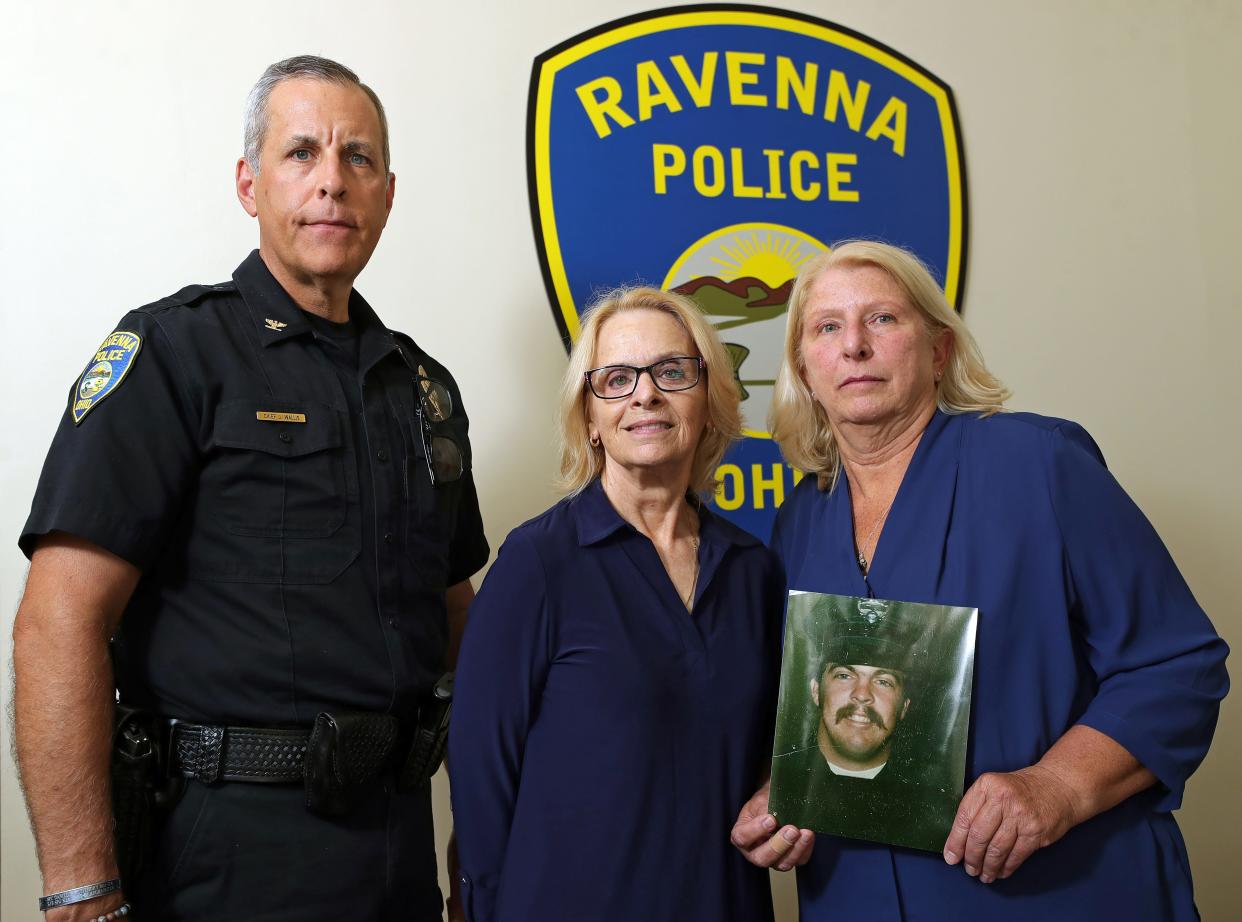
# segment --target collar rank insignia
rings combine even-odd
[[[287,323],[282,322],[269,318],[265,318],[265,324],[267,329],[278,332],[287,327]]]
[[[73,394],[70,410],[75,425],[80,424],[90,410],[119,387],[122,381],[132,366],[141,346],[142,339],[138,334],[127,331],[116,331],[106,338],[83,373]]]

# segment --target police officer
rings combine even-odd
[[[45,887],[48,922],[133,916],[143,919],[441,919],[427,782],[401,772],[429,691],[451,662],[472,592],[469,579],[487,560],[460,393],[451,375],[408,337],[387,329],[352,284],[377,245],[393,202],[387,126],[380,100],[348,68],[318,57],[297,57],[270,66],[251,93],[235,187],[242,206],[259,223],[259,246],[223,285],[196,285],[126,315],[86,364],[57,431],[19,544],[32,563],[14,630],[16,741]],[[120,704],[157,716],[148,742],[164,745],[158,814],[142,874],[120,888],[108,792],[116,689]]]

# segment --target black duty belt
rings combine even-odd
[[[170,720],[170,770],[206,783],[229,781],[276,783],[303,782],[307,809],[324,816],[346,815],[371,781],[390,765],[399,729],[398,720],[390,714],[344,713],[333,715],[321,711],[311,729],[257,728],[189,724]]]
[[[172,720],[169,724],[171,769],[205,783],[228,781],[291,783],[302,781],[305,776],[305,761],[312,730],[303,728],[288,729],[198,725]]]
[[[167,753],[167,775],[187,777],[209,784],[217,782],[304,783],[307,807],[314,812],[332,816],[345,814],[366,786],[395,762],[394,755],[400,728],[397,718],[385,713],[320,713],[310,728],[264,728],[202,725],[166,718],[163,751]],[[399,790],[415,790],[428,784],[443,758],[452,698],[453,674],[445,673],[420,708],[409,749],[397,778]]]

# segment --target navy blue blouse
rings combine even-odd
[[[650,541],[617,515],[598,482],[510,533],[471,608],[458,668],[449,750],[453,806],[465,901],[470,922],[545,920],[722,922],[772,919],[767,873],[750,866],[730,844],[729,834],[738,810],[759,785],[770,750],[778,678],[784,583],[775,556],[753,537],[704,509],[700,514],[700,572],[693,614],[687,612]]]
[[[984,885],[934,854],[819,835],[810,864],[799,871],[799,898],[803,922],[824,922],[847,907],[862,918],[899,920],[1196,919],[1186,850],[1171,811],[1180,805],[1184,784],[1206,753],[1228,683],[1224,665],[1227,648],[1201,610],[1151,525],[1107,470],[1091,436],[1072,422],[1024,414],[1001,414],[986,419],[937,413],[921,439],[883,529],[867,582],[854,562],[849,484],[844,474],[834,493],[821,493],[810,476],[801,482],[779,513],[773,539],[792,589],[979,607],[967,786],[985,771],[1011,771],[1033,764],[1075,723],[1093,727],[1120,743],[1160,779],[1157,786],[1074,828],[1060,841],[1035,853],[1011,878]]]

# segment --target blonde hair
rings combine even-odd
[[[707,388],[707,421],[693,459],[689,487],[702,496],[715,488],[715,471],[728,446],[741,435],[740,394],[732,372],[732,364],[720,338],[698,307],[687,297],[649,287],[619,288],[603,295],[584,316],[580,334],[572,350],[560,390],[558,428],[560,455],[560,475],[555,486],[570,496],[582,490],[602,474],[606,457],[602,445],[591,445],[589,433],[589,401],[593,398],[584,375],[595,366],[599,332],[605,322],[619,313],[640,310],[657,310],[672,316],[688,332],[705,367],[701,385]]]
[[[890,276],[921,315],[930,338],[947,329],[951,334],[947,363],[936,393],[939,410],[951,414],[974,412],[984,417],[1002,411],[1011,391],[987,369],[979,347],[957,312],[949,304],[937,282],[920,258],[902,248],[878,242],[855,240],[841,243],[804,264],[793,285],[788,306],[784,350],[769,413],[769,427],[787,462],[803,471],[818,475],[821,490],[835,487],[840,471],[839,449],[828,417],[805,383],[801,339],[804,317],[812,286],[823,273],[836,266],[874,266]]]

